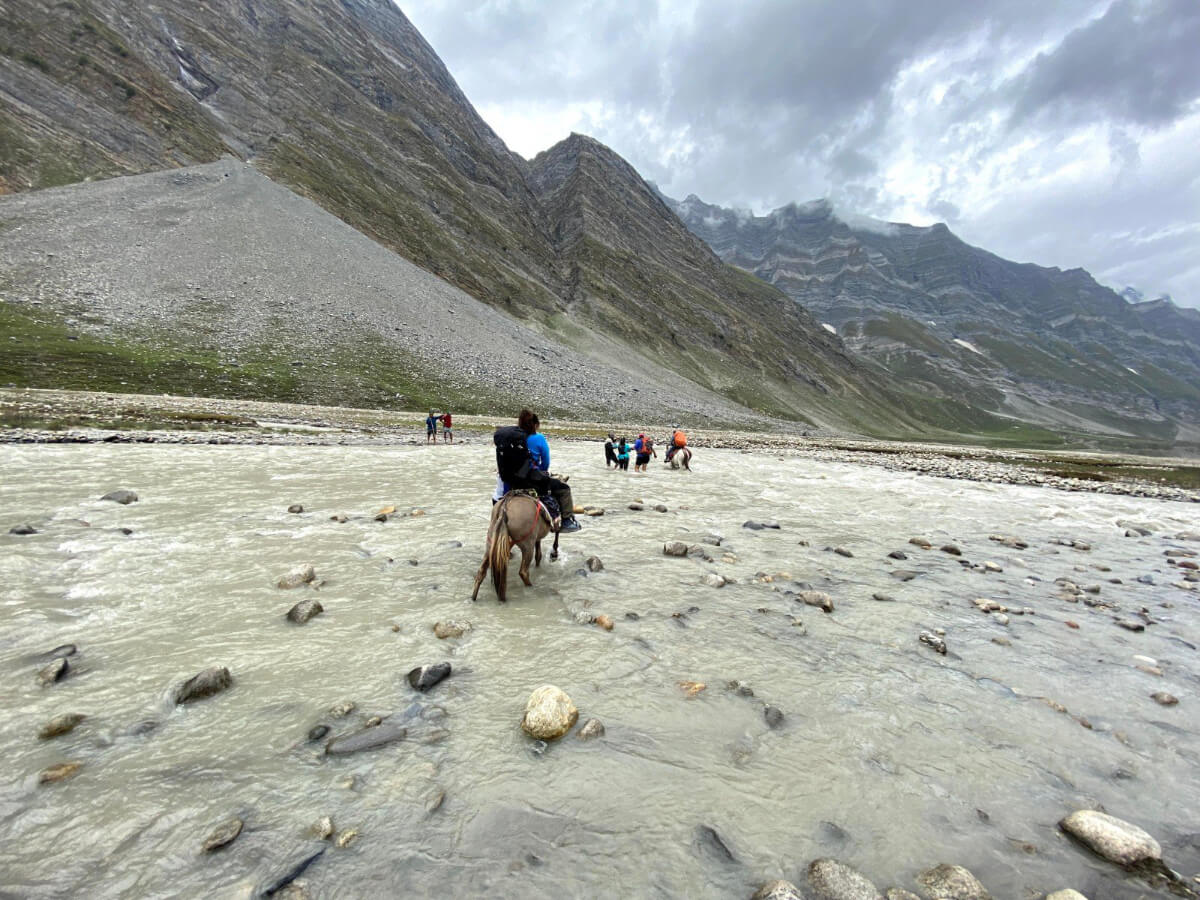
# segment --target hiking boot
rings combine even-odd
[[[573,517],[568,518],[564,518],[559,530],[560,533],[571,533],[580,531],[582,527],[578,521]]]

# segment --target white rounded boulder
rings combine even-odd
[[[568,695],[560,689],[552,685],[545,685],[534,690],[527,701],[525,713],[521,723],[522,729],[532,737],[542,740],[554,740],[566,734],[578,719],[578,711]]]

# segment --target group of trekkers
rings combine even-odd
[[[630,442],[624,437],[618,438],[610,431],[604,445],[606,468],[614,467],[619,470],[628,471],[630,455],[634,455],[634,471],[645,473],[652,458],[657,458],[658,454],[653,438],[641,432],[635,441]],[[678,426],[673,426],[663,461],[669,463],[676,452],[687,445],[686,433]]]
[[[440,423],[443,442],[453,443],[453,421],[451,411],[439,412],[430,409],[426,422],[426,443],[437,443],[438,428]]]

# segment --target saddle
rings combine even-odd
[[[523,495],[538,501],[549,522],[552,531],[557,532],[561,526],[562,521],[561,510],[556,500],[548,494],[540,495],[534,488],[513,488],[508,492],[508,496]]]

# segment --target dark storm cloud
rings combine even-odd
[[[1195,212],[1200,203],[1200,31],[1200,0],[948,0],[720,3],[697,0],[559,2],[554,5],[517,0],[421,0],[402,5],[494,128],[519,152],[528,157],[578,129],[608,144],[673,197],[695,193],[706,201],[758,211],[827,195],[841,209],[899,221],[950,221],[963,238],[1009,257],[1131,279],[1149,293],[1169,289],[1182,301],[1200,305],[1200,274],[1180,248],[1200,249]]]

